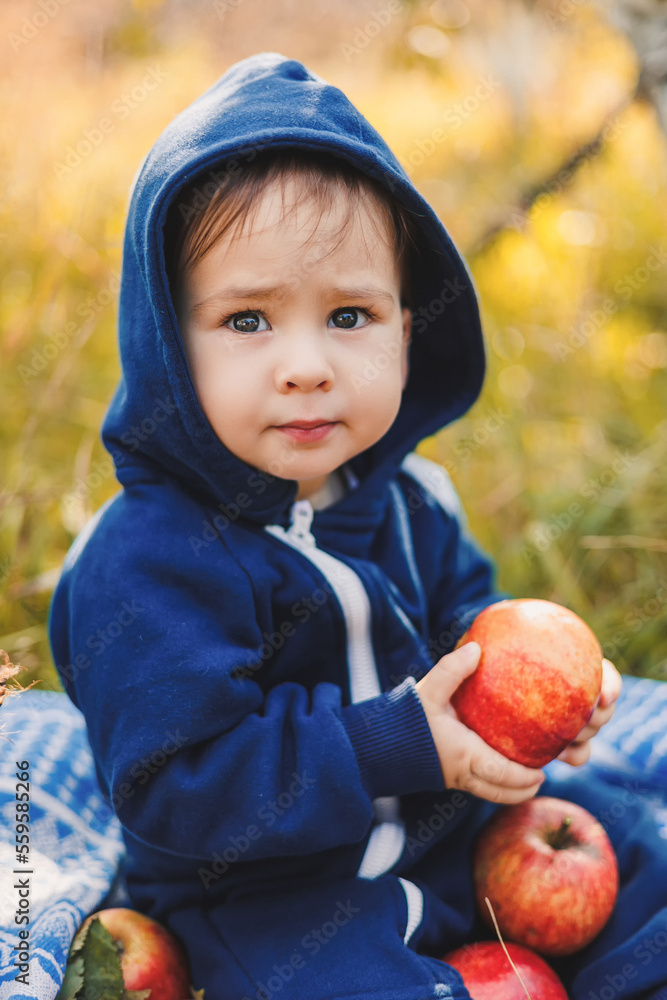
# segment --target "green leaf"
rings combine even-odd
[[[83,951],[88,932],[88,926],[84,926],[76,934],[70,947],[67,962],[64,979],[56,1000],[80,1000],[83,996],[84,974],[84,958]]]
[[[96,917],[89,926],[84,948],[84,989],[80,1000],[123,1000],[125,991],[118,949],[112,936]]]
[[[112,936],[97,917],[77,933],[70,950],[63,984],[56,1000],[149,1000],[152,990],[129,991],[125,989],[122,972],[119,950]]]
[[[84,960],[82,954],[78,953],[74,956],[70,955],[67,962],[64,979],[56,1000],[79,1000],[83,997],[84,969]]]

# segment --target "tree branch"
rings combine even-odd
[[[553,197],[571,185],[580,166],[596,157],[607,144],[614,128],[618,129],[618,119],[635,100],[642,99],[640,93],[636,90],[607,116],[594,137],[577,149],[563,161],[549,177],[528,189],[521,195],[517,204],[506,211],[500,220],[487,229],[473,246],[465,253],[466,259],[471,260],[481,255],[492,246],[500,235],[509,229],[524,230],[531,210],[541,196]]]

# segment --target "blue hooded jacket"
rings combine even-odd
[[[481,390],[484,368],[483,344],[473,283],[441,223],[416,191],[387,145],[341,93],[295,61],[268,52],[237,64],[168,126],[147,157],[134,184],[124,243],[119,323],[122,378],[103,425],[103,441],[114,457],[123,490],[101,509],[72,547],[52,605],[51,634],[56,662],[66,689],[86,715],[103,785],[113,799],[141,758],[156,752],[176,729],[185,742],[142,794],[120,795],[119,816],[130,834],[156,851],[202,860],[265,799],[274,799],[303,768],[316,780],[318,791],[262,841],[258,857],[302,854],[363,841],[373,817],[372,799],[443,787],[438,758],[410,675],[421,676],[454,645],[476,613],[493,599],[489,564],[462,529],[457,500],[444,470],[412,452],[419,441],[466,412]],[[196,398],[170,296],[162,238],[167,210],[183,184],[232,156],[238,160],[265,146],[327,150],[381,181],[418,218],[423,234],[423,252],[412,267],[415,303],[444,303],[438,315],[415,319],[404,399],[392,428],[373,448],[352,460],[349,492],[329,508],[314,512],[308,501],[294,502],[298,483],[260,473],[228,451],[214,433]]]
[[[114,458],[122,491],[105,504],[72,546],[52,602],[50,632],[55,661],[67,693],[85,715],[99,779],[124,828],[129,888],[146,887],[146,908],[163,917],[174,909],[230,899],[245,886],[286,884],[317,871],[375,878],[388,871],[405,850],[409,817],[444,787],[438,756],[414,683],[455,643],[481,608],[505,595],[493,592],[491,565],[466,532],[456,495],[444,470],[415,453],[417,443],[465,413],[480,393],[484,371],[483,341],[473,282],[443,226],[415,188],[384,141],[341,92],[292,59],[265,52],[237,64],[167,127],[143,162],[132,191],[124,243],[119,318],[122,377],[103,425],[103,441]],[[307,500],[295,502],[297,483],[260,473],[231,453],[215,435],[195,394],[169,290],[163,236],[168,211],[184,185],[201,176],[203,186],[230,157],[242,163],[259,149],[289,147],[329,152],[381,182],[418,221],[421,247],[411,260],[414,308],[408,379],[399,413],[385,437],[349,463],[345,497],[316,512]]]
[[[468,272],[443,227],[381,138],[342,94],[295,60],[265,52],[238,63],[166,128],[143,163],[134,184],[125,234],[119,321],[122,378],[106,417],[102,436],[115,461],[122,490],[99,511],[71,548],[51,606],[50,633],[55,663],[69,695],[85,716],[99,780],[121,823],[127,850],[125,876],[132,904],[169,924],[187,947],[196,987],[205,986],[207,1000],[268,1000],[282,991],[292,1000],[416,1000],[469,997],[458,974],[441,960],[444,951],[489,932],[475,925],[470,846],[493,805],[444,787],[439,758],[414,684],[451,648],[480,609],[506,595],[494,592],[491,565],[468,534],[456,495],[443,469],[414,453],[418,442],[464,414],[481,392],[484,352],[475,292]],[[341,158],[380,182],[415,217],[421,236],[410,263],[414,300],[408,379],[397,418],[382,439],[346,464],[346,495],[322,510],[296,498],[297,483],[261,473],[230,453],[216,436],[198,402],[182,345],[165,266],[165,228],[169,210],[186,184],[212,181],[224,163],[251,161],[258,150],[295,146]],[[621,968],[633,998],[667,981],[667,951],[646,952],[644,939],[657,943],[664,926],[665,844],[638,805],[623,805],[623,819],[610,828],[621,870],[621,898],[605,933],[561,970],[578,1000],[601,995]],[[556,784],[554,793],[600,811],[617,801],[591,776]]]

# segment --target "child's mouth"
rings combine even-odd
[[[294,441],[300,443],[305,443],[318,441],[323,439],[331,432],[338,422],[333,422],[324,421],[320,422],[298,422],[291,424],[279,425],[277,429],[284,433]]]

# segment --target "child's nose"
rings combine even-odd
[[[298,338],[288,346],[283,343],[279,362],[275,371],[276,387],[280,392],[289,392],[297,388],[305,392],[310,392],[317,388],[327,390],[333,387],[334,375],[332,366],[323,347],[307,338]]]

